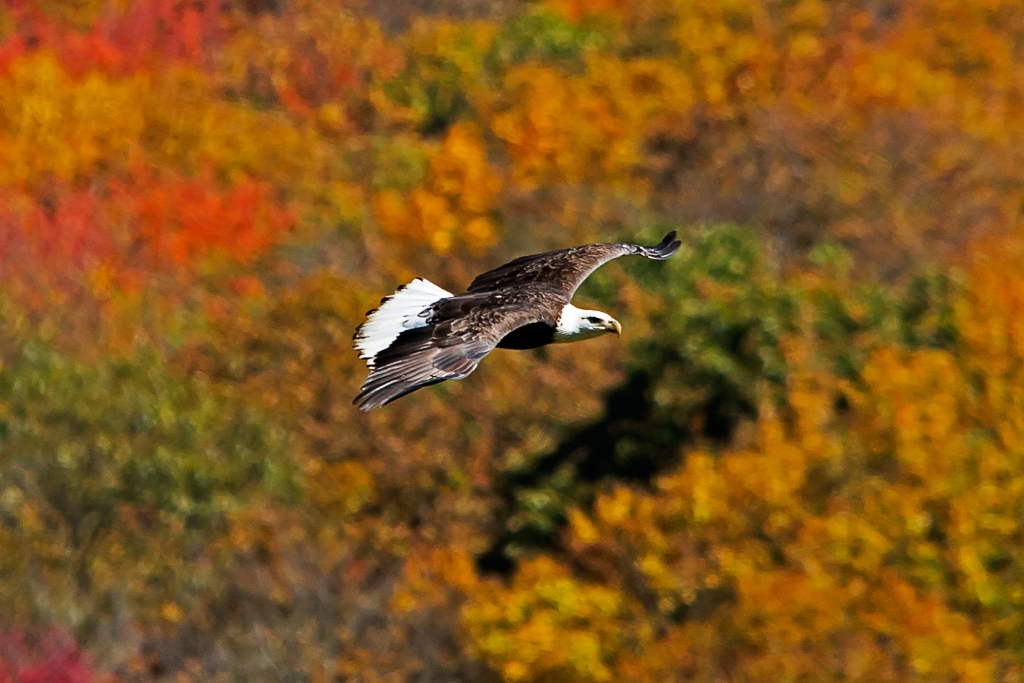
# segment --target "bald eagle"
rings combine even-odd
[[[521,257],[476,277],[465,293],[456,295],[418,277],[381,301],[381,305],[367,313],[367,320],[356,329],[354,346],[371,371],[353,402],[363,412],[384,405],[415,390],[447,380],[461,380],[473,372],[481,360],[495,348],[530,349],[553,343],[580,341],[610,332],[621,334],[621,324],[606,313],[578,308],[569,303],[578,287],[600,265],[624,255],[638,255],[661,261],[673,255],[681,245],[672,231],[655,247],[619,243],[593,244]]]

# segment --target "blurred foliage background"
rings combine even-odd
[[[1006,0],[435,0],[4,0],[0,23],[0,682],[179,681],[1022,681],[1024,669],[1024,7]],[[440,385],[363,416],[349,404],[366,372],[349,345],[355,327],[380,297],[417,274],[459,292],[475,274],[520,254],[594,241],[655,241],[671,228],[686,236],[680,254],[666,263],[617,261],[588,280],[579,298],[622,319],[625,336],[530,352],[495,352],[468,381]]]

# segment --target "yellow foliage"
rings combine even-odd
[[[182,69],[157,76],[139,75],[116,78],[93,72],[74,82],[51,55],[41,53],[15,60],[6,78],[0,78],[0,146],[7,161],[0,170],[0,185],[34,184],[54,173],[60,180],[78,181],[101,170],[127,172],[134,163],[143,160],[160,167],[178,167],[193,175],[210,166],[232,183],[245,177],[307,179],[294,184],[292,193],[308,195],[321,192],[313,179],[319,180],[315,136],[300,130],[277,113],[263,113],[212,98],[210,80],[196,72]]]
[[[434,548],[420,552],[414,552],[406,561],[402,580],[391,599],[392,605],[401,612],[434,608],[444,606],[456,596],[472,592],[479,583],[473,564],[473,558],[466,552],[448,548]]]
[[[193,175],[212,166],[224,179],[235,182],[245,176],[279,182],[289,178],[292,193],[306,196],[322,190],[313,186],[322,179],[319,141],[314,132],[295,125],[279,112],[261,112],[239,104],[210,97],[215,85],[204,74],[184,69],[165,74],[151,86],[148,97],[141,102],[146,124],[140,141],[148,159],[157,166],[182,168]]]
[[[441,144],[430,152],[427,176],[422,184],[405,196],[394,190],[382,190],[373,197],[374,214],[381,227],[391,235],[414,244],[425,244],[438,253],[443,254],[463,245],[474,251],[484,248],[494,241],[494,227],[489,217],[500,186],[500,177],[491,169],[480,133],[471,125],[457,124],[451,127]]]
[[[600,57],[587,57],[585,75],[565,76],[555,68],[533,64],[526,64],[512,68],[504,80],[509,102],[495,113],[490,124],[494,133],[507,143],[513,166],[513,180],[530,188],[545,183],[577,183],[599,179],[616,187],[634,187],[632,172],[640,161],[647,126],[685,116],[693,101],[691,84],[686,75],[672,68],[669,62],[646,59],[626,62]]]
[[[371,473],[363,466],[355,462],[326,463],[318,459],[310,459],[307,463],[305,475],[307,480],[306,489],[307,493],[321,509],[342,519],[353,516],[368,502],[374,498],[374,482]]]
[[[616,591],[583,583],[575,579],[563,568],[545,557],[523,562],[511,587],[506,588],[496,581],[485,582],[469,594],[469,602],[462,610],[462,621],[474,650],[499,671],[505,681],[614,681],[611,663],[621,647],[642,634],[630,633],[622,617],[622,598]]]
[[[51,172],[63,180],[75,180],[109,166],[124,169],[145,125],[145,119],[137,104],[148,96],[149,85],[144,77],[135,76],[124,79],[113,79],[98,73],[91,73],[80,81],[73,83],[50,54],[40,53],[14,61],[6,78],[0,78],[0,152],[6,161],[0,167],[0,185],[9,186],[37,182]]]

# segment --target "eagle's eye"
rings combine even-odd
[[[599,318],[593,316],[589,316],[588,318],[587,316],[587,321],[591,323],[595,323],[595,324],[600,322]]]

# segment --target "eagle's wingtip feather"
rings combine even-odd
[[[666,235],[660,243],[652,247],[641,247],[644,256],[657,260],[663,260],[669,258],[677,252],[681,245],[681,241],[676,239],[677,231],[673,230]]]

